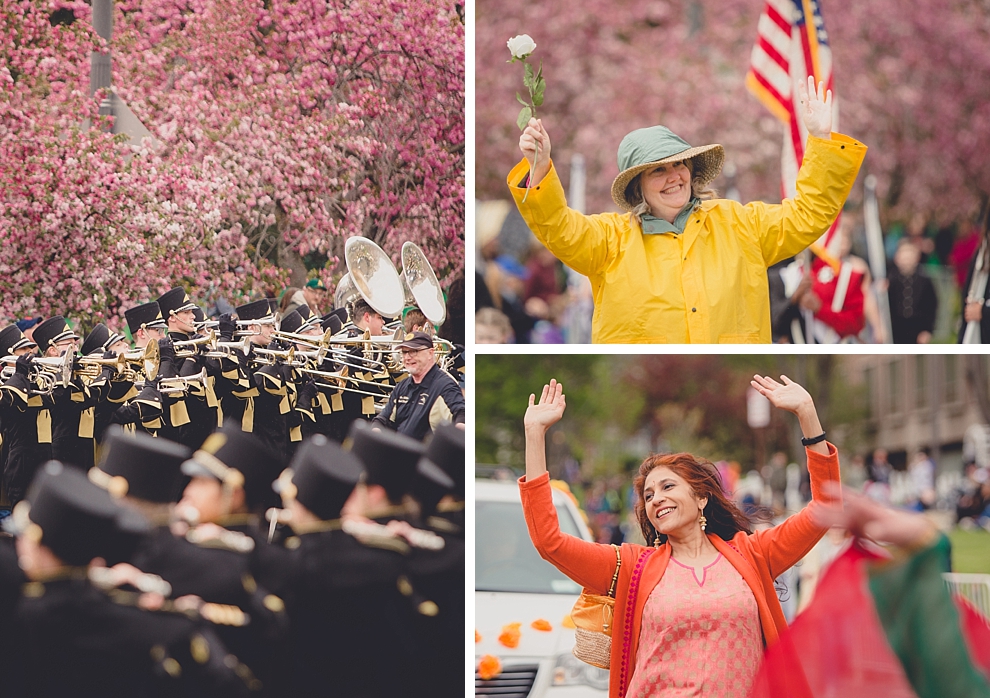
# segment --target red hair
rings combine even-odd
[[[720,476],[712,463],[704,459],[699,459],[688,453],[650,455],[641,465],[638,474],[633,481],[637,496],[634,506],[634,511],[646,542],[651,545],[658,537],[662,544],[668,539],[666,535],[658,534],[646,515],[644,492],[647,475],[657,467],[666,467],[684,480],[697,497],[709,499],[702,512],[707,519],[706,533],[712,533],[727,541],[740,531],[752,533],[751,521],[724,493]]]

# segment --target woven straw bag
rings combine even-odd
[[[609,669],[615,597],[615,588],[621,565],[620,548],[613,545],[616,555],[616,566],[607,597],[582,592],[571,612],[571,617],[576,627],[573,655],[584,662],[603,669]]]

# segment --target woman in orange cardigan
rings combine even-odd
[[[765,647],[775,643],[786,623],[774,586],[774,579],[801,559],[828,530],[813,519],[812,508],[834,500],[822,491],[823,482],[840,480],[837,450],[826,441],[811,397],[801,386],[782,376],[782,383],[757,375],[751,384],[776,406],[797,415],[807,448],[813,503],[774,528],[753,532],[746,517],[724,494],[714,465],[688,454],[654,455],[645,460],[634,483],[638,496],[636,513],[649,547],[623,543],[614,605],[609,697],[696,696],[710,698],[747,695]],[[545,452],[545,432],[562,417],[566,405],[562,386],[552,379],[535,405],[532,394],[524,420],[526,437],[526,477],[519,479],[522,501],[530,535],[541,556],[593,594],[606,595],[616,568],[615,549],[561,533],[552,502]]]

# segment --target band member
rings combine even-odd
[[[254,434],[277,453],[286,453],[289,447],[287,415],[294,409],[295,389],[291,367],[275,363],[259,366],[252,357],[236,352],[220,361],[222,385],[218,393],[221,397],[221,409],[225,420],[231,419],[240,424],[242,430]],[[236,307],[236,313],[243,332],[248,332],[251,348],[266,348],[272,343],[276,317],[267,298]],[[232,342],[237,326],[229,317],[221,316],[221,339]]]
[[[149,343],[156,342],[159,346],[159,366],[157,375],[146,377],[146,382],[154,383],[157,379],[167,374],[174,375],[174,366],[169,355],[170,345],[161,342],[165,337],[166,324],[162,315],[160,307],[155,300],[126,310],[125,318],[137,349],[145,349]],[[167,435],[174,437],[174,429],[168,422],[171,410],[169,402],[160,394],[156,405],[153,395],[143,398],[135,398],[135,401],[145,403],[144,414],[151,418],[139,420],[135,426],[139,429],[153,435]],[[156,419],[153,415],[156,407],[162,411]]]
[[[95,406],[106,396],[113,370],[108,368],[101,372],[99,377],[87,384],[74,375],[68,382],[57,384],[52,391],[52,459],[87,470],[93,465],[95,453]],[[37,327],[34,336],[43,355],[51,358],[63,356],[74,365],[79,338],[62,316],[54,316]]]
[[[158,611],[150,611],[141,594],[118,587],[115,572],[96,562],[97,558],[111,565],[127,560],[149,525],[139,514],[119,505],[112,496],[87,480],[83,473],[50,461],[14,515],[19,563],[28,579],[15,614],[15,628],[4,628],[21,639],[17,647],[20,661],[10,663],[12,670],[23,673],[22,677],[4,676],[5,686],[22,683],[30,696],[80,695],[233,696],[248,695],[248,670],[229,652],[203,618],[209,615],[207,606],[190,605],[179,611],[174,602],[157,602]]]
[[[139,391],[131,379],[117,377],[112,377],[102,399],[95,405],[94,418],[94,438],[97,444],[102,443],[104,434],[111,424],[123,425],[132,432],[137,424],[150,423],[160,420],[162,413],[162,398],[154,381],[146,381],[144,388]],[[127,352],[129,346],[125,337],[109,330],[103,323],[98,323],[88,335],[82,345],[81,352],[83,356],[99,359],[113,358]]]
[[[208,372],[203,381],[190,381],[186,392],[181,396],[177,394],[169,406],[172,423],[177,429],[175,440],[191,448],[196,448],[219,426],[218,417],[219,402],[214,389],[215,377],[209,374],[208,364],[197,350],[195,355],[175,360],[176,372],[179,377],[202,375],[204,370]],[[156,300],[167,323],[168,337],[173,342],[185,342],[203,337],[197,332],[196,317],[198,308],[182,287],[175,287],[164,294]]]
[[[13,506],[23,498],[39,466],[52,458],[51,396],[38,393],[32,385],[29,378],[37,345],[20,331],[16,325],[9,325],[0,332],[0,356],[18,356],[14,372],[0,387],[0,424],[3,430],[3,464],[2,485],[9,504]]]
[[[405,693],[412,695],[445,695],[420,686],[421,668],[416,666],[423,643],[415,621],[420,598],[406,569],[412,548],[408,541],[379,524],[367,522],[383,512],[378,498],[355,496],[364,469],[361,459],[319,434],[304,442],[278,484],[294,535],[258,555],[259,580],[274,585],[275,591],[285,598],[290,620],[290,653],[293,658],[291,694],[308,698],[324,697],[329,684],[341,695],[375,698],[395,695],[394,676],[401,676]],[[402,462],[400,479],[405,479],[422,449],[414,441],[408,457]],[[381,656],[388,656],[391,672],[381,672],[379,666]],[[345,501],[352,516],[363,516],[363,521],[343,519]],[[389,458],[388,449],[377,453],[376,460]]]
[[[414,332],[407,336],[406,340],[396,346],[402,352],[403,364],[410,377],[397,383],[384,409],[372,420],[375,426],[390,428],[419,440],[423,440],[429,432],[441,423],[452,422],[459,425],[464,425],[465,411],[464,398],[455,380],[437,365],[432,337],[422,332]]]
[[[208,527],[190,527],[181,535],[174,535],[170,527],[179,496],[180,468],[193,455],[191,450],[180,444],[142,434],[127,435],[115,429],[108,436],[101,463],[89,472],[89,479],[118,497],[121,503],[140,512],[153,525],[148,534],[142,537],[130,562],[141,571],[158,575],[171,585],[174,599],[191,594],[207,602],[234,606],[247,612],[251,620],[247,624],[217,628],[219,637],[252,671],[263,689],[261,695],[275,695],[274,660],[285,661],[278,651],[287,623],[283,603],[251,579],[249,567],[253,539],[241,533],[208,531]],[[267,456],[252,437],[238,431],[232,436],[245,443],[255,461]],[[232,459],[229,447],[217,449],[217,455],[231,462],[244,463],[244,456],[239,453]],[[199,453],[201,460],[209,456]]]

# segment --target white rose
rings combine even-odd
[[[515,36],[507,41],[507,46],[513,58],[520,59],[524,59],[535,51],[536,45],[535,41],[527,34]]]

